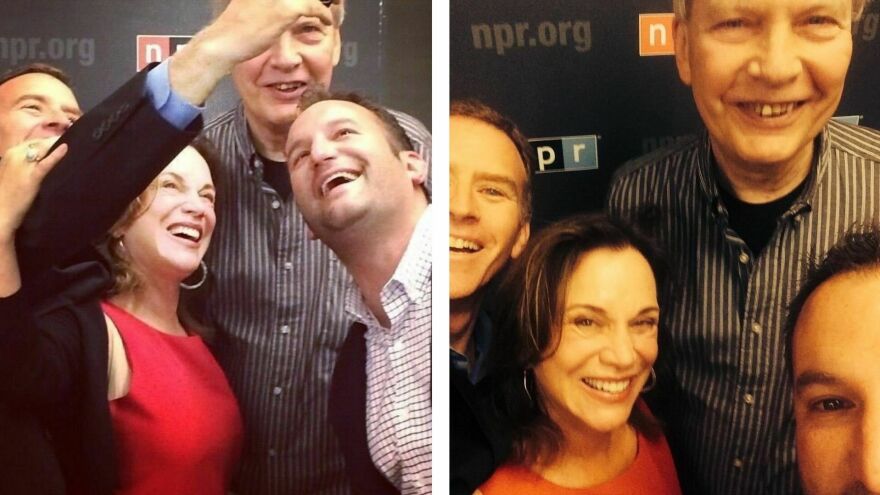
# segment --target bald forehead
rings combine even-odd
[[[311,140],[312,136],[320,130],[324,130],[351,125],[360,128],[373,128],[378,130],[390,146],[390,141],[379,117],[365,107],[349,101],[331,99],[317,102],[302,111],[291,126],[286,147],[288,153],[295,149],[299,148]]]

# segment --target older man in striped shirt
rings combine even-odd
[[[852,51],[851,26],[864,8],[865,0],[675,0],[676,63],[682,80],[692,88],[696,106],[708,131],[699,137],[626,164],[614,178],[608,205],[611,214],[650,226],[670,256],[677,276],[668,289],[662,308],[663,334],[657,372],[660,382],[652,406],[666,424],[684,490],[688,493],[737,494],[798,493],[791,391],[786,375],[782,329],[786,308],[800,285],[803,259],[822,255],[856,221],[876,219],[880,210],[880,133],[830,120],[840,101]]]
[[[345,475],[341,447],[329,424],[327,397],[336,358],[352,321],[341,306],[350,278],[336,256],[323,243],[311,241],[294,200],[283,154],[287,132],[299,111],[299,100],[308,85],[315,83],[330,87],[341,50],[341,25],[345,16],[345,0],[334,0],[330,6],[333,19],[303,18],[281,35],[270,49],[232,69],[232,81],[242,100],[240,105],[205,125],[205,135],[217,145],[221,159],[218,196],[228,199],[217,206],[219,222],[206,260],[216,281],[209,305],[218,333],[215,350],[241,406],[246,432],[240,472],[232,482],[235,492],[251,495],[346,495],[352,490]],[[418,120],[401,112],[392,112],[406,131],[417,151],[430,162],[432,136]],[[229,0],[215,0],[218,13]]]
[[[330,392],[330,416],[341,442],[353,493],[368,495],[398,494],[423,495],[431,494],[431,220],[428,195],[424,187],[428,167],[391,113],[353,94],[316,94],[304,97],[303,110],[291,128],[286,146],[287,163],[296,203],[313,234],[334,251],[354,280],[346,292],[345,309],[357,323],[351,327],[336,364]]]

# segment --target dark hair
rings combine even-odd
[[[110,261],[110,266],[114,281],[106,295],[109,296],[137,289],[142,282],[138,273],[133,269],[121,243],[121,238],[114,235],[118,230],[126,228],[149,209],[158,188],[158,182],[155,178],[140,195],[131,202],[123,214],[110,230],[105,241],[105,249]],[[209,337],[211,332],[207,323],[206,310],[206,301],[213,279],[209,272],[206,281],[198,289],[181,291],[178,307],[178,317],[185,327],[204,337]],[[197,151],[207,163],[217,193],[221,191],[220,157],[214,145],[204,137],[199,136],[188,145]],[[187,281],[191,284],[196,283],[201,276],[201,267]],[[216,211],[220,210],[221,197],[218,193],[214,205]]]
[[[804,281],[798,292],[789,305],[788,312],[784,328],[786,340],[786,358],[790,371],[792,364],[794,329],[801,311],[808,298],[818,287],[833,277],[844,274],[880,269],[880,225],[876,224],[853,226],[835,245],[830,248],[820,262],[814,259],[807,261],[806,274]]]
[[[550,463],[558,452],[563,440],[561,431],[548,415],[539,389],[530,370],[556,351],[560,338],[565,292],[572,273],[584,253],[603,248],[618,250],[633,248],[647,260],[653,272],[659,296],[666,274],[666,265],[657,248],[646,238],[629,227],[600,214],[585,214],[568,218],[550,225],[533,238],[522,255],[516,259],[501,284],[497,297],[506,311],[498,315],[499,325],[488,357],[490,370],[495,379],[496,404],[511,424],[513,437],[511,460],[515,463],[529,465],[539,462]],[[634,407],[629,422],[650,438],[659,433],[659,427]],[[524,388],[524,376],[528,376],[528,385],[534,400],[529,397]]]
[[[311,106],[319,102],[331,100],[344,101],[356,104],[372,112],[380,121],[384,129],[389,144],[395,154],[405,151],[414,151],[413,144],[396,118],[383,107],[373,102],[360,94],[352,92],[331,92],[318,85],[313,85],[304,94],[300,103],[300,110],[304,111]]]
[[[535,152],[525,136],[513,121],[499,112],[480,101],[475,99],[453,100],[450,105],[450,117],[457,116],[475,119],[485,123],[497,129],[506,135],[515,146],[525,168],[526,181],[524,185],[522,206],[524,218],[527,222],[531,217],[531,172],[536,161]]]
[[[42,63],[33,63],[25,66],[14,68],[0,75],[0,85],[20,76],[34,73],[45,74],[55,78],[67,86],[71,88],[71,81],[68,75],[60,69],[51,65]]]

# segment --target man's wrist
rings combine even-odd
[[[234,64],[228,58],[228,52],[224,51],[222,42],[212,35],[210,26],[196,35],[190,43],[172,57],[169,66],[169,78],[171,89],[191,104],[198,106],[204,105],[205,101],[221,78],[230,72]]]

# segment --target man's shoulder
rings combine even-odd
[[[214,136],[228,132],[232,129],[240,113],[238,108],[234,107],[218,115],[205,124],[203,134],[210,138]]]
[[[692,159],[699,150],[702,137],[698,134],[681,140],[672,145],[658,149],[626,162],[615,171],[612,180],[612,187],[618,187],[631,178],[650,175],[660,179],[662,174],[668,176],[674,170],[684,166],[694,166],[697,161]]]
[[[845,154],[856,156],[872,162],[880,162],[880,131],[872,128],[849,124],[834,120],[830,120],[827,126],[827,133],[830,147]]]

